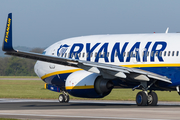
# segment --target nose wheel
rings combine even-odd
[[[68,103],[69,101],[69,95],[67,94],[60,94],[58,99],[60,103]]]

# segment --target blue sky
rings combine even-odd
[[[60,40],[72,37],[101,34],[118,34],[151,33],[155,32],[160,33],[165,32],[166,28],[170,26],[169,32],[180,32],[180,6],[180,0],[116,0],[55,0],[0,0],[0,36],[2,41],[3,41],[7,15],[11,11],[13,15],[13,42],[14,46],[42,47],[46,47]]]

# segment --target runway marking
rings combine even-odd
[[[64,118],[62,117],[67,118],[84,118],[99,119],[118,119],[122,120],[120,119],[131,120],[169,120],[167,119],[154,119],[140,118],[131,118],[117,117],[109,117],[95,116],[76,116],[62,115],[49,115],[45,114],[47,115],[37,114],[18,114],[12,113],[14,114],[10,113],[0,113],[0,115],[7,115],[22,116],[26,116],[41,117],[60,117]]]

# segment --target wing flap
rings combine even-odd
[[[86,69],[84,68],[88,66],[89,68],[93,67],[98,69],[99,70],[101,75],[104,76],[106,77],[104,78],[108,78],[108,76],[109,74],[109,78],[111,78],[113,79],[112,75],[113,76],[120,77],[120,78],[124,78],[129,77],[135,79],[133,80],[144,81],[150,81],[150,79],[153,79],[163,81],[171,84],[171,82],[172,84],[171,79],[170,79],[165,76],[160,76],[162,75],[156,74],[151,72],[138,69],[134,68],[130,68],[119,66],[113,65],[111,64],[97,63],[86,61],[78,61],[81,63],[78,63],[78,67],[79,67],[86,70]],[[118,76],[118,71],[119,73],[120,71],[119,75],[120,73],[121,75]],[[89,71],[92,72],[94,71]],[[123,75],[121,74],[123,73]]]

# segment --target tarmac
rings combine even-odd
[[[140,107],[136,105],[134,101],[115,101],[93,100],[72,100],[68,103],[59,103],[58,100],[43,100],[23,99],[0,99],[0,118],[12,118],[34,120],[34,119],[39,120],[47,120],[51,119],[56,120],[62,119],[61,120],[95,120],[113,120],[111,119],[118,120],[179,120],[180,118],[180,102],[160,102],[159,101],[158,106],[142,106]]]

